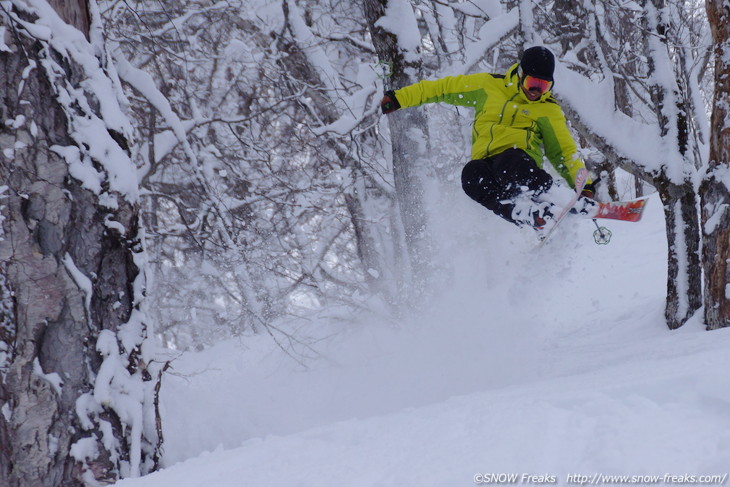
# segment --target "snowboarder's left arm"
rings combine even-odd
[[[545,154],[560,175],[568,182],[571,187],[575,188],[575,177],[580,168],[585,168],[585,164],[580,157],[577,146],[568,127],[564,114],[557,103],[551,100],[546,102],[550,108],[547,116],[538,118],[537,122],[542,135]],[[589,178],[586,185],[589,189],[593,187],[592,180]]]

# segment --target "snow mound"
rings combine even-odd
[[[451,264],[429,306],[396,324],[370,315],[348,325],[325,320],[305,327],[319,356],[303,368],[263,337],[248,338],[182,357],[163,387],[167,468],[150,476],[119,482],[120,487],[347,486],[436,486],[473,485],[516,474],[518,483],[546,482],[563,485],[581,475],[671,476],[726,475],[730,447],[730,377],[725,372],[730,366],[730,330],[708,333],[697,319],[672,333],[663,323],[666,248],[661,205],[654,195],[640,224],[609,222],[614,238],[608,247],[592,244],[593,222],[577,220],[565,225],[547,246],[538,249],[534,236],[504,224],[468,201],[457,198],[433,219],[443,259]]]

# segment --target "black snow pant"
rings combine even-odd
[[[509,149],[494,156],[483,159],[473,160],[466,164],[462,172],[462,186],[466,194],[474,200],[506,220],[516,224],[521,224],[513,219],[514,202],[516,198],[524,196],[534,200],[541,194],[550,189],[553,181],[551,176],[545,171],[537,166],[536,162],[523,149]]]

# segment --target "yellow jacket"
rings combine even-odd
[[[444,78],[432,81],[422,81],[395,91],[396,97],[401,108],[418,106],[426,103],[443,102],[453,105],[475,108],[475,116],[472,132],[472,159],[480,159],[497,154],[509,148],[519,148],[525,150],[542,168],[543,160],[543,150],[548,159],[563,178],[574,188],[574,176],[579,169],[585,167],[578,154],[576,144],[569,130],[562,110],[549,91],[536,101],[529,101],[519,86],[517,70],[518,65],[514,64],[505,75],[482,73]]]

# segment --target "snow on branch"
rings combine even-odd
[[[305,54],[309,62],[317,72],[321,81],[326,89],[332,93],[332,98],[336,99],[338,94],[345,92],[339,78],[339,74],[332,65],[323,49],[319,46],[319,42],[306,24],[296,4],[293,0],[286,0],[284,5],[285,9],[285,14],[295,40]]]
[[[465,62],[458,68],[456,72],[445,73],[444,75],[455,75],[468,73],[484,56],[488,50],[513,33],[519,27],[519,9],[516,7],[508,12],[493,18],[486,22],[480,29],[476,40],[465,47]]]
[[[408,0],[388,0],[384,15],[374,25],[394,35],[397,40],[398,46],[403,55],[406,62],[418,62],[420,59],[419,51],[421,43],[421,36],[417,21],[411,5]]]
[[[305,55],[308,63],[316,74],[319,81],[327,91],[333,107],[341,118],[331,123],[313,130],[316,135],[332,132],[342,135],[349,133],[357,127],[364,119],[377,111],[378,107],[373,104],[369,107],[367,102],[375,92],[375,72],[366,73],[361,70],[358,76],[357,84],[364,87],[349,95],[340,80],[340,72],[333,66],[324,50],[319,45],[319,41],[303,19],[295,2],[291,0],[287,0],[284,5],[284,13],[294,39]]]
[[[187,133],[185,125],[173,109],[169,101],[159,90],[156,86],[154,79],[146,72],[133,66],[129,62],[124,56],[120,49],[114,49],[113,54],[114,60],[120,77],[125,82],[142,95],[164,118],[182,146],[186,154],[194,165],[197,165],[197,155],[190,145],[187,139]]]
[[[631,172],[658,175],[663,171],[666,161],[663,156],[666,152],[665,143],[657,126],[640,123],[616,109],[612,82],[591,80],[559,64],[556,68],[556,83],[554,92],[566,108],[578,116],[586,129],[602,139],[620,155],[636,164],[638,169]]]
[[[333,132],[340,135],[344,135],[349,133],[353,130],[364,120],[369,116],[377,112],[380,108],[376,106],[368,108],[367,101],[376,91],[374,83],[359,90],[342,101],[348,108],[345,115],[335,122],[312,130],[315,135],[322,135],[328,132]]]
[[[176,30],[193,17],[224,9],[230,8],[230,2],[227,0],[222,0],[210,6],[187,10],[184,14],[174,19],[171,19],[166,23],[149,34],[153,38],[160,37],[171,31]]]
[[[196,152],[191,145],[187,137],[188,130],[208,120],[202,117],[194,121],[183,122],[173,109],[168,99],[159,91],[152,76],[140,69],[133,66],[124,56],[119,48],[113,50],[113,55],[119,75],[123,81],[127,83],[147,100],[164,118],[178,142],[182,147],[191,164],[196,182],[202,186],[208,188],[208,194],[213,195],[217,193],[210,183],[211,178],[206,177],[205,171],[210,171],[210,167],[199,160]],[[215,224],[229,242],[234,242],[229,230],[228,217],[225,205],[220,199],[214,197],[213,204],[218,217]],[[174,146],[168,138],[166,145],[166,150],[171,150]],[[154,161],[148,161],[149,165]]]

